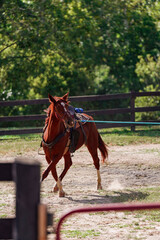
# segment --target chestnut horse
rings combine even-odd
[[[48,165],[47,169],[42,173],[42,181],[47,177],[50,170],[56,182],[56,184],[54,188],[54,192],[59,191],[59,196],[64,198],[65,194],[63,190],[61,182],[70,167],[71,167],[72,163],[71,155],[69,146],[70,142],[71,129],[75,126],[77,120],[71,114],[69,110],[68,93],[61,97],[53,97],[50,95],[48,95],[50,103],[50,105],[47,111],[48,115],[45,125],[43,134],[42,145]],[[96,126],[94,122],[86,122],[83,126],[83,128],[79,126],[75,129],[79,132],[79,136],[76,148],[76,150],[80,148],[85,143],[93,159],[94,164],[97,171],[97,189],[102,189],[101,182],[101,178],[99,168],[100,170],[100,161],[98,155],[97,149],[101,151],[102,159],[103,163],[108,156],[108,152],[106,146],[97,130]],[[56,165],[63,156],[64,158],[64,169],[59,177],[58,177],[56,169]],[[84,114],[90,121],[94,119],[90,116]]]

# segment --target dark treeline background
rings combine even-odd
[[[160,0],[67,0],[0,0],[0,100],[31,99],[47,97],[48,93],[60,96],[69,91],[71,95],[104,94],[134,91],[158,91],[160,87]],[[9,109],[7,114],[12,114],[18,112],[27,113],[27,108],[19,108]],[[145,99],[141,104],[148,102],[149,105],[155,104],[159,104],[160,100],[156,98],[152,100]],[[0,115],[4,114],[4,110],[0,110]],[[122,105],[128,104],[124,102]]]

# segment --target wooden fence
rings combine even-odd
[[[52,215],[46,213],[48,212],[43,210],[46,209],[46,205],[40,204],[40,165],[38,162],[25,158],[16,159],[14,163],[5,163],[7,162],[0,163],[0,181],[14,181],[16,186],[16,218],[0,218],[0,239],[29,240],[47,240],[47,225],[53,225]]]
[[[130,114],[130,120],[131,122],[135,122],[135,115],[137,112],[141,112],[160,111],[160,106],[149,107],[135,107],[135,99],[138,97],[142,97],[149,96],[151,97],[156,96],[160,96],[160,92],[133,92],[129,93],[119,94],[99,95],[79,96],[69,98],[71,102],[79,102],[100,101],[105,101],[119,99],[117,100],[125,99],[129,99],[131,105],[126,108],[103,109],[95,110],[89,110],[84,112],[95,117],[96,116],[107,115],[126,114],[126,113]],[[0,107],[15,106],[34,105],[45,104],[49,104],[48,98],[44,99],[32,100],[20,100],[10,101],[0,101]],[[46,115],[42,115],[38,114],[36,115],[14,116],[4,116],[0,117],[0,122],[23,121],[30,121],[41,120],[45,119]],[[6,130],[0,130],[0,135],[10,135],[36,133],[40,133],[42,132],[42,128],[26,128],[28,129]],[[136,124],[126,124],[114,123],[106,124],[102,123],[104,124],[97,124],[97,128],[101,128],[122,127],[131,126],[131,130],[134,130]]]

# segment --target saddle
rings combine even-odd
[[[80,124],[84,125],[85,124],[88,119],[89,121],[89,117],[83,113],[83,109],[81,108],[74,108],[73,106],[69,105],[68,110],[73,119],[75,120],[76,126],[73,127],[76,128],[80,127]],[[84,120],[84,122],[81,121]]]

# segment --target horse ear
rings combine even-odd
[[[62,97],[64,101],[68,102],[68,98],[69,92],[67,93]]]
[[[49,93],[48,95],[49,100],[52,104],[52,102],[55,103],[56,102],[54,98],[55,97],[52,97]]]

